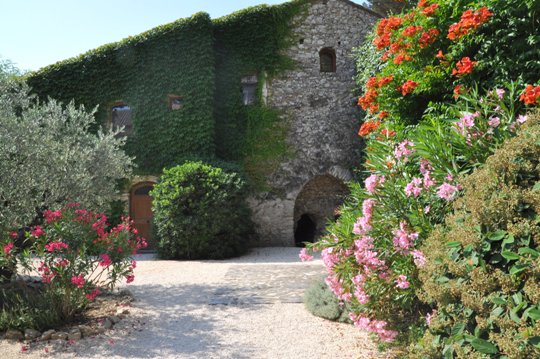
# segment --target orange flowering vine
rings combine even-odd
[[[415,81],[409,80],[407,80],[403,85],[398,88],[399,92],[400,90],[403,96],[404,96],[413,91],[418,85]]]
[[[472,9],[467,10],[463,13],[459,22],[451,25],[449,29],[447,37],[451,40],[456,40],[466,35],[477,28],[488,20],[493,14],[485,7],[483,7],[478,10],[473,12]]]
[[[366,136],[368,135],[377,129],[380,125],[380,121],[373,121],[369,120],[369,121],[364,122],[361,126],[358,133],[359,136]]]
[[[453,92],[454,94],[453,96],[456,100],[462,92],[461,91],[462,85],[456,85],[454,88]]]
[[[534,87],[533,85],[529,84],[528,84],[526,88],[520,97],[520,101],[524,102],[527,105],[539,105],[538,100],[540,97],[540,86],[538,86]]]
[[[419,42],[420,48],[424,48],[430,45],[434,42],[435,42],[440,33],[438,29],[432,28],[422,33],[420,37]]]
[[[433,4],[430,6],[425,8],[421,11],[421,15],[422,14],[426,16],[431,16],[435,13],[436,9],[440,6],[437,4]]]
[[[463,57],[462,59],[457,62],[456,66],[457,67],[452,70],[452,75],[453,75],[459,78],[471,73],[473,69],[473,67],[478,63],[475,61],[470,61],[472,60],[468,57]]]

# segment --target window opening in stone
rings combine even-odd
[[[254,104],[256,100],[257,84],[258,80],[256,75],[252,75],[248,76],[242,77],[241,81],[241,85],[242,101],[244,105],[249,105]]]
[[[169,95],[168,98],[168,103],[169,109],[174,110],[179,110],[183,107],[184,103],[183,99],[181,96],[173,95]]]
[[[320,60],[320,72],[336,72],[336,58],[335,51],[332,49],[328,48],[324,48],[319,52]]]
[[[116,131],[117,130],[123,127],[123,130],[116,135],[120,137],[130,135],[133,129],[132,115],[132,111],[130,107],[124,104],[118,104],[111,107],[111,119],[112,129]]]
[[[299,40],[299,44],[304,44],[304,39],[303,38]]]
[[[295,245],[298,247],[303,247],[305,246],[304,242],[308,242],[312,243],[314,242],[317,228],[316,224],[311,218],[308,214],[303,214],[300,218],[297,223],[297,227],[295,233]]]

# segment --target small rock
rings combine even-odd
[[[107,318],[107,320],[106,318],[103,324],[103,328],[107,329],[111,329],[113,326],[113,322],[109,319],[111,318]]]
[[[119,308],[118,310],[117,308],[116,314],[117,316],[122,315],[126,315],[130,313],[129,309],[125,308]]]
[[[70,330],[68,334],[68,340],[79,340],[82,338],[82,334],[79,328],[74,328]]]
[[[98,334],[98,332],[96,329],[89,326],[84,325],[80,325],[79,328],[80,331],[83,337],[89,337],[94,336]]]
[[[42,341],[46,341],[50,340],[52,335],[57,331],[54,330],[47,330],[42,334],[41,339]]]
[[[51,340],[66,340],[68,337],[68,333],[62,332],[56,332],[51,335]]]
[[[116,323],[120,322],[121,319],[117,316],[112,316],[108,318],[110,319],[110,321],[114,324],[118,324]]]
[[[26,329],[25,332],[25,339],[28,340],[33,340],[38,338],[41,336],[41,332],[38,331],[33,329]]]
[[[4,336],[4,339],[13,340],[22,340],[23,338],[23,333],[20,331],[12,329],[8,329]]]

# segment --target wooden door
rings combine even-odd
[[[152,199],[149,193],[153,188],[154,183],[150,182],[144,182],[136,185],[132,188],[130,198],[130,216],[134,223],[135,228],[137,228],[140,236],[145,238],[149,245],[147,249],[154,249],[155,247],[153,242],[152,229]]]

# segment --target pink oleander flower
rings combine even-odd
[[[51,242],[45,245],[45,249],[49,252],[51,252],[51,253],[55,251],[64,249],[68,249],[70,247],[65,243],[61,242],[57,241],[59,242]]]
[[[36,237],[39,237],[45,233],[41,227],[41,226],[38,225],[34,227],[34,228],[31,232],[32,235]]]
[[[451,185],[447,183],[443,183],[439,188],[438,186],[437,195],[441,198],[450,201],[454,199],[458,191],[458,187]]]
[[[106,267],[112,264],[112,262],[108,254],[101,254],[100,256],[99,265],[105,267]]]
[[[503,99],[505,92],[505,90],[503,89],[496,89],[496,93],[499,99]]]
[[[85,282],[84,278],[82,274],[80,274],[76,276],[72,276],[71,281],[71,283],[75,285],[76,287],[80,289],[83,288]]]
[[[412,181],[406,185],[405,189],[405,193],[409,198],[412,194],[412,196],[417,197],[419,196],[422,190],[421,186],[422,184],[422,179],[415,177],[413,177]]]
[[[128,283],[128,284],[133,282],[135,278],[135,277],[132,273],[131,275],[127,275],[126,278],[126,283]]]
[[[467,128],[469,128],[474,127],[475,123],[475,118],[480,117],[480,112],[476,112],[472,114],[470,113],[465,113],[463,117],[458,121],[455,123],[456,127],[460,130],[463,135],[465,134]]]
[[[424,173],[423,184],[426,189],[431,187],[435,185],[435,180],[431,177],[431,173],[428,171],[427,171]]]
[[[332,273],[331,273],[326,277],[325,281],[326,283],[332,291],[340,300],[349,301],[352,297],[351,293],[347,292],[343,287],[343,281],[342,279],[338,279],[336,275]]]
[[[47,224],[49,224],[58,220],[62,217],[62,214],[61,210],[53,211],[49,210],[45,210],[43,214],[44,214],[44,218]]]
[[[370,224],[371,219],[372,218],[368,217],[363,216],[365,217],[359,217],[353,226],[353,233],[357,235],[362,235],[371,230],[373,228]]]
[[[97,288],[93,289],[95,290],[90,291],[92,292],[86,294],[85,296],[88,301],[92,301],[100,294],[101,294],[100,290]]]
[[[429,326],[431,325],[432,319],[436,316],[437,312],[437,310],[433,310],[432,313],[428,313],[425,318],[428,325]]]
[[[313,260],[315,258],[307,252],[307,248],[302,248],[299,254],[299,258],[300,258],[302,262],[309,261]]]
[[[7,242],[9,243],[3,246],[3,250],[5,255],[9,255],[9,254],[14,246],[15,245],[11,242]]]
[[[368,303],[370,298],[369,295],[366,294],[362,288],[357,288],[354,293],[356,299],[357,299],[360,304],[366,304]]]
[[[364,275],[363,274],[359,274],[357,275],[351,279],[351,280],[355,286],[363,286],[364,283],[366,279]]]
[[[373,209],[375,205],[376,201],[373,199],[367,199],[363,201],[363,203],[362,208],[364,217],[369,218],[367,219],[371,220],[372,216]]]
[[[527,121],[528,120],[528,116],[526,115],[519,115],[516,120],[517,122],[521,124]]]
[[[413,246],[414,242],[418,237],[418,233],[414,232],[408,233],[406,228],[407,224],[403,220],[400,224],[400,229],[393,232],[394,236],[393,243],[395,249],[403,254],[407,254],[409,249]]]
[[[9,233],[9,237],[12,239],[17,239],[18,237],[18,233],[13,231]]]
[[[353,322],[355,326],[361,329],[366,330],[369,328],[371,321],[368,317],[363,317],[352,312],[350,314],[349,312],[349,317]]]
[[[488,120],[488,125],[494,128],[498,127],[500,124],[500,118],[498,117],[490,117],[489,122]]]
[[[428,205],[424,207],[424,213],[427,214],[430,212],[431,207]]]
[[[331,271],[331,270],[335,265],[337,263],[340,261],[340,256],[335,252],[333,247],[326,247],[328,248],[324,248],[321,252],[321,258],[327,270]]]
[[[394,150],[394,154],[396,159],[400,159],[403,157],[405,162],[406,160],[407,162],[409,156],[415,151],[413,147],[414,147],[414,143],[408,140],[404,140],[398,144]]]
[[[410,285],[410,284],[407,280],[407,276],[403,275],[399,275],[396,280],[396,287],[400,288],[401,289],[407,289]]]
[[[365,181],[365,187],[367,192],[371,194],[375,192],[377,187],[385,182],[385,177],[383,176],[379,176],[375,174],[371,174]]]
[[[423,158],[420,161],[420,172],[422,175],[426,175],[426,173],[428,173],[433,170],[433,168],[430,162],[427,160]]]
[[[420,268],[424,266],[426,262],[426,259],[424,255],[421,251],[417,250],[413,250],[411,253],[413,257],[415,265]]]
[[[61,259],[59,258],[56,263],[56,267],[60,267],[65,268],[65,267],[69,266],[70,263],[69,260],[65,259]]]

